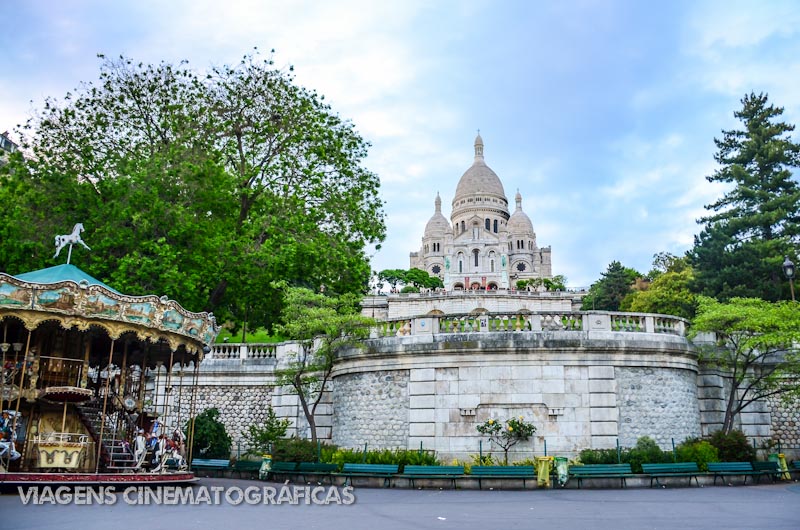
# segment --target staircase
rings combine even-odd
[[[134,455],[129,445],[122,435],[123,431],[122,427],[123,423],[132,424],[127,413],[121,408],[112,407],[111,403],[108,404],[105,419],[105,428],[103,428],[103,405],[102,400],[94,399],[76,407],[82,422],[89,432],[95,443],[100,445],[100,468],[108,472],[122,472],[133,469],[135,465]],[[102,431],[102,439],[99,438]],[[132,432],[129,427],[128,432]]]

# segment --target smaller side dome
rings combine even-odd
[[[425,228],[424,237],[440,236],[445,232],[449,232],[451,228],[449,221],[441,214],[441,200],[438,191],[435,201],[435,212],[428,222]]]
[[[509,219],[507,227],[510,234],[533,234],[534,232],[532,223],[529,217],[522,209],[522,197],[518,190],[515,197],[516,203],[516,209]]]

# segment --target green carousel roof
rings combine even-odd
[[[17,275],[15,277],[26,282],[44,284],[51,284],[66,281],[71,281],[77,284],[88,283],[88,285],[98,285],[103,287],[114,293],[121,294],[116,290],[73,265],[69,264],[64,264]]]

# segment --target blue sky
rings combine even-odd
[[[800,124],[800,6],[797,2],[497,1],[243,1],[211,2],[206,0],[117,2],[28,0],[5,5],[0,23],[0,129],[11,130],[47,97],[57,97],[98,76],[98,53],[149,62],[187,60],[197,70],[236,61],[255,47],[266,52],[274,48],[277,66],[293,65],[298,83],[319,92],[373,144],[366,164],[381,177],[389,237],[373,259],[373,269],[408,268],[408,252],[418,250],[424,226],[434,211],[434,197],[439,191],[447,218],[458,179],[471,164],[477,128],[484,139],[486,162],[500,176],[511,204],[518,188],[542,246],[552,246],[553,273],[566,275],[571,286],[589,286],[613,259],[646,273],[655,252],[684,253],[691,245],[704,207],[726,190],[704,179],[715,170],[713,137],[739,124],[732,116],[745,92],[768,92],[773,103],[786,108],[785,121]]]

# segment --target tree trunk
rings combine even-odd
[[[733,428],[735,414],[734,405],[737,401],[738,386],[732,382],[731,388],[727,402],[724,420],[722,428],[722,432],[726,434],[730,433]]]
[[[309,425],[311,436],[311,441],[315,446],[317,443],[317,437],[316,426],[314,416],[308,406],[307,400],[304,392],[300,384],[294,385],[297,392],[304,415]]]

